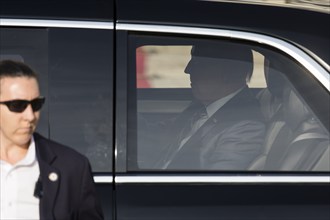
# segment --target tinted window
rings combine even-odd
[[[196,171],[207,170],[236,171],[243,170],[286,171],[314,171],[329,170],[329,129],[326,122],[329,117],[329,103],[321,107],[320,102],[327,103],[329,93],[315,81],[311,74],[291,59],[272,49],[263,48],[258,45],[224,40],[218,40],[140,36],[131,36],[130,41],[129,81],[130,79],[129,97],[128,170]],[[200,114],[200,107],[204,107],[204,112]]]
[[[46,29],[40,29],[22,28],[18,29],[14,28],[1,28],[0,35],[0,59],[11,59],[21,61],[26,63],[32,67],[38,74],[40,83],[40,90],[41,94],[47,98],[46,102],[42,109],[42,112],[37,131],[38,132],[46,136],[49,134],[48,127],[48,113],[47,115],[49,105],[48,94],[49,89],[48,84],[48,80],[49,76],[48,69],[49,54],[48,53],[48,33]]]
[[[90,160],[95,171],[107,171],[111,170],[112,152],[111,148],[112,142],[112,96],[113,92],[112,67],[112,32],[101,30],[52,29],[50,32],[51,36],[50,43],[51,56],[50,73],[50,97],[51,101],[50,108],[50,137],[75,148],[79,151],[87,155]]]
[[[19,59],[32,66],[40,75],[41,92],[46,98],[46,106],[43,110],[38,132],[52,139],[75,149],[89,158],[94,172],[112,171],[112,125],[113,79],[112,70],[113,66],[112,31],[105,30],[81,29],[42,28],[38,29],[32,28],[1,28],[1,59]]]

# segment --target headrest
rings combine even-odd
[[[0,60],[12,60],[22,62],[24,62],[24,59],[21,55],[17,54],[0,54]]]

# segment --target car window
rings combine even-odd
[[[326,103],[328,99],[328,92],[300,64],[272,48],[265,48],[257,44],[223,39],[211,39],[130,35],[130,51],[133,55],[129,61],[129,79],[134,82],[129,89],[129,116],[128,170],[161,171],[206,171],[210,170],[227,171],[316,171],[329,170],[329,129],[325,120],[329,117],[329,104],[320,105],[320,101]]]
[[[52,28],[1,28],[0,47],[1,59],[13,59],[22,61],[32,66],[40,76],[41,93],[46,97],[46,104],[42,111],[41,120],[37,131],[53,140],[72,147],[89,158],[94,172],[109,172],[112,168],[112,108],[113,104],[112,55],[112,31],[88,29]]]
[[[48,93],[49,89],[48,84],[49,75],[48,66],[48,61],[49,57],[48,50],[48,34],[46,29],[15,28],[5,28],[1,27],[0,36],[0,60],[10,59],[27,63],[38,73],[40,84],[40,91],[42,95],[48,98]],[[48,99],[42,109],[42,116],[40,119],[37,131],[43,135],[48,136],[48,113],[49,101]]]

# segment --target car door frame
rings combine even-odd
[[[116,131],[117,137],[115,149],[115,172],[114,183],[116,191],[116,219],[128,219],[132,216],[123,214],[130,211],[127,208],[135,209],[134,205],[139,204],[131,201],[131,197],[146,195],[145,198],[155,202],[154,197],[148,195],[162,191],[165,187],[169,188],[169,192],[173,194],[177,191],[182,190],[181,186],[193,187],[199,186],[201,191],[195,194],[195,198],[208,188],[219,188],[223,187],[232,191],[239,189],[244,191],[242,195],[252,196],[256,193],[260,195],[260,191],[269,190],[276,192],[279,188],[283,192],[278,195],[284,195],[289,192],[293,192],[292,194],[296,199],[286,201],[289,208],[291,203],[291,208],[301,199],[307,196],[313,199],[303,202],[312,206],[319,201],[326,205],[330,205],[330,200],[325,198],[322,193],[327,190],[327,187],[330,182],[330,177],[329,173],[306,173],[256,172],[247,173],[241,172],[211,172],[203,173],[181,172],[172,173],[166,172],[129,172],[127,166],[127,150],[129,143],[129,132],[128,123],[129,125],[127,106],[128,95],[128,66],[127,57],[131,56],[128,52],[128,35],[131,33],[153,34],[182,34],[191,36],[196,35],[214,37],[224,37],[232,39],[245,40],[276,48],[289,56],[301,64],[312,73],[326,91],[330,91],[329,65],[316,56],[312,56],[301,48],[294,44],[271,36],[244,31],[240,31],[211,28],[189,27],[166,25],[123,23],[118,22],[116,26],[117,39],[116,44],[117,51],[116,52],[117,61],[116,66],[117,85],[116,96]],[[264,208],[284,205],[284,201],[273,194],[274,202],[269,198],[265,200],[261,199],[262,195],[255,196],[260,203],[256,202],[258,207],[265,202]],[[166,194],[162,194],[167,201],[163,204],[175,204],[180,207],[183,205],[184,201],[176,202],[174,197],[172,201]],[[139,205],[140,209],[144,204],[155,205],[144,201],[141,197],[143,205]],[[234,206],[240,204],[230,199],[229,206],[232,202]],[[142,213],[153,212],[149,209],[143,209]],[[143,219],[143,214],[135,217]],[[305,192],[307,191],[313,191],[314,195]],[[274,214],[274,210],[271,210],[267,213]],[[127,138],[118,138],[119,135]],[[286,214],[290,215],[289,210]],[[248,205],[247,202],[242,205]]]

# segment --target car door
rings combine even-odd
[[[117,47],[116,80],[117,87],[116,92],[117,103],[116,110],[116,131],[117,137],[115,169],[115,183],[116,219],[188,220],[225,219],[329,219],[329,123],[329,72],[322,66],[302,50],[294,45],[276,38],[244,31],[238,31],[158,25],[145,25],[117,23]],[[221,148],[247,134],[243,132],[222,142],[221,131],[228,129],[227,125],[218,132],[209,129],[204,135],[210,139],[217,137],[211,144],[201,141],[202,137],[193,139],[199,143],[198,148],[201,152],[205,152],[204,148],[211,148],[207,156],[193,153],[180,144],[175,148],[182,159],[170,166],[164,166],[163,160],[170,150],[169,146],[178,135],[171,133],[171,129],[176,129],[176,120],[185,109],[189,107],[194,96],[190,88],[190,81],[186,69],[191,57],[191,50],[194,45],[204,43],[207,52],[219,44],[234,45],[249,48],[253,54],[253,72],[245,84],[258,101],[263,115],[264,126],[261,140],[256,137],[249,139],[260,147],[257,154],[252,158],[248,151],[238,151],[239,156],[230,158],[232,166],[228,166],[228,158],[221,155],[235,150]],[[229,113],[222,119],[229,125],[234,120]],[[244,114],[250,117],[246,103],[242,100]],[[207,165],[200,166],[202,156]],[[234,134],[236,130],[229,130],[228,135]],[[201,66],[207,72],[208,66]],[[174,126],[166,127],[173,122]],[[235,107],[230,111],[238,111]],[[249,161],[242,165],[241,161]],[[242,144],[246,141],[243,137]]]
[[[41,114],[41,119],[37,131],[48,138],[69,146],[88,157],[91,164],[101,201],[104,208],[106,219],[112,219],[112,166],[113,138],[112,134],[113,112],[113,23],[65,21],[16,19],[1,19],[0,44],[0,59],[11,59],[24,62],[31,66],[39,74],[41,94],[46,97],[46,102]]]

